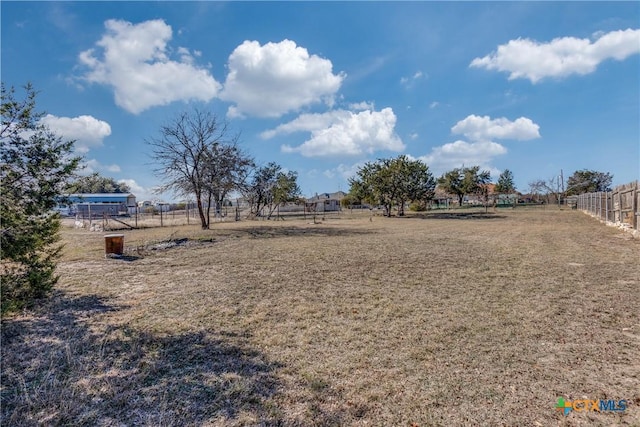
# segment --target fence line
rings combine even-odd
[[[639,231],[640,213],[639,214],[640,203],[640,181],[635,181],[628,184],[619,186],[608,192],[585,193],[577,196],[577,209],[581,210],[594,216],[605,222],[610,223]]]

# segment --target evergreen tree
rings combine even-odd
[[[498,194],[503,194],[507,195],[512,194],[516,192],[515,183],[514,185],[513,173],[509,169],[505,169],[500,175],[497,183],[495,187],[495,192]],[[515,207],[517,197],[512,201]]]
[[[500,175],[497,183],[495,189],[496,192],[500,194],[510,194],[515,192],[516,190],[513,177],[513,173],[509,169],[505,169]]]
[[[61,249],[59,242],[60,217],[52,210],[61,202],[65,184],[77,168],[81,158],[72,156],[73,141],[65,141],[38,122],[43,114],[36,112],[36,92],[30,83],[25,86],[25,100],[16,100],[14,87],[8,89],[2,83],[1,96],[2,124],[0,130],[0,216],[2,220],[0,249],[2,305],[2,313],[28,305],[33,299],[45,296],[58,280],[55,274],[56,262]]]

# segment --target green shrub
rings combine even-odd
[[[409,210],[413,212],[422,212],[427,210],[427,207],[425,202],[421,201],[422,202],[412,202],[409,206]]]

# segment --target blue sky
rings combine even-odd
[[[530,180],[551,178],[585,168],[611,172],[617,185],[640,178],[640,4],[636,2],[73,2],[1,2],[1,81],[18,88],[30,80],[39,91],[38,108],[49,114],[42,120],[62,136],[77,140],[76,151],[84,156],[87,169],[128,182],[139,199],[156,198],[150,191],[159,184],[145,140],[158,135],[159,127],[192,106],[210,109],[241,133],[240,144],[261,164],[272,161],[297,172],[304,195],[348,189],[348,178],[366,161],[403,154],[426,161],[435,177],[455,167],[478,165],[491,171],[494,179],[506,168],[513,171],[518,190],[527,192]]]

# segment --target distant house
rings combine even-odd
[[[488,202],[492,200],[495,195],[495,190],[496,184],[490,183],[485,184],[480,184],[480,193],[473,193],[469,194],[464,197],[463,202],[469,205],[483,205]]]
[[[565,198],[565,202],[567,206],[571,207],[573,209],[577,209],[579,197],[578,195],[570,195]]]
[[[127,214],[131,208],[136,206],[136,199],[135,195],[128,193],[76,193],[68,196],[71,205],[68,213],[72,215],[76,214],[84,217],[89,215],[93,216],[103,216],[104,214],[115,215]]]
[[[513,205],[513,204],[518,202],[519,198],[519,194],[516,192],[517,193],[505,194],[497,194],[495,198],[495,201],[496,205]]]
[[[433,198],[430,203],[432,208],[448,208],[453,202],[457,203],[457,196],[451,194],[443,190],[439,184],[435,189]]]
[[[341,210],[341,201],[346,195],[346,193],[341,191],[331,193],[326,193],[318,194],[313,197],[306,199],[305,203],[305,207],[308,211],[323,212],[333,212]]]
[[[151,212],[153,211],[158,212],[163,211],[161,212],[166,212],[170,211],[173,205],[167,202],[157,199],[152,201],[146,200],[137,202],[137,206],[140,212]]]
[[[491,204],[495,202],[498,205],[508,204],[511,205],[518,197],[518,193],[508,194],[500,194],[496,192],[496,184],[490,183],[481,186],[484,190],[478,193],[473,193],[465,195],[462,200],[463,205],[483,205],[487,203]],[[459,202],[458,196],[447,192],[439,185],[437,185],[434,196],[432,200],[431,205],[437,208],[446,207],[457,206]]]
[[[157,201],[154,201],[154,209],[159,212],[166,212],[170,211],[171,205],[170,203],[163,201],[159,200],[155,200]]]

